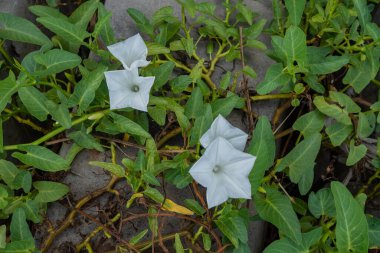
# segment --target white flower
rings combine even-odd
[[[233,147],[227,140],[221,137],[217,137],[214,141],[209,144],[204,154],[192,167],[189,172],[191,175],[198,183],[207,188],[207,199],[208,207],[211,208],[224,202],[229,198],[240,198],[251,199],[251,185],[248,176],[253,167],[256,157],[238,150]]]
[[[109,90],[110,102],[110,109],[117,109],[129,107],[146,112],[147,110],[147,105],[149,101],[149,94],[154,82],[155,77],[142,77],[138,75],[138,69],[125,70],[109,71],[104,73],[106,78],[107,85]]]
[[[122,63],[124,68],[128,70],[135,68],[147,66],[150,62],[146,60],[147,55],[148,51],[145,43],[139,33],[129,38],[124,41],[108,46],[109,51]]]
[[[243,151],[246,145],[247,140],[248,136],[245,132],[240,129],[233,126],[222,116],[218,115],[216,119],[213,122],[209,130],[201,137],[200,142],[203,147],[207,148],[210,143],[218,137],[222,137],[229,141],[236,149]]]

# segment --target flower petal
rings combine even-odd
[[[218,177],[212,179],[211,178],[212,182],[208,188],[207,187],[206,197],[208,208],[211,208],[219,205],[228,200],[228,195],[225,188],[220,180],[218,180]]]
[[[231,198],[240,198],[251,199],[251,185],[247,176],[235,176],[231,177],[230,175],[223,173],[224,175],[222,182],[223,180],[225,187],[227,196]]]
[[[212,124],[209,130],[201,137],[200,142],[203,147],[207,148],[210,143],[218,137],[222,137],[229,141],[236,149],[243,151],[246,145],[247,140],[248,136],[245,132],[240,129],[233,126],[222,116],[219,114]]]
[[[138,71],[136,68],[129,70],[122,70],[105,72],[106,80],[109,91],[110,101],[110,109],[119,109],[129,107],[139,110],[143,111],[147,111],[147,107],[149,99],[150,90],[152,86],[154,81],[154,77],[138,77]],[[140,89],[136,92],[132,90],[133,85],[137,85]]]
[[[144,67],[148,65],[150,61],[146,61],[147,53],[148,51],[145,43],[140,34],[137,34],[124,41],[108,46],[109,51],[121,62],[126,70],[139,67]]]
[[[213,169],[215,165],[212,161],[209,160],[207,156],[202,156],[191,168],[189,172],[190,174],[194,179],[196,181],[204,187],[209,187],[213,182],[214,174]]]

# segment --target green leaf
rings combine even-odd
[[[329,56],[323,59],[323,61],[314,63],[310,63],[308,67],[309,67],[310,71],[311,74],[322,75],[331,73],[335,72],[339,70],[349,62],[349,57],[346,55],[342,56]]]
[[[148,49],[148,56],[152,56],[162,54],[168,54],[170,53],[170,49],[158,43],[152,42],[146,42],[146,45]]]
[[[243,73],[254,79],[255,78],[257,77],[257,73],[249,66],[245,66],[242,71],[243,71]]]
[[[101,30],[100,31],[100,36],[107,46],[115,43],[116,42],[114,32],[110,23],[110,19],[108,17],[107,20],[105,24],[103,25]],[[108,16],[110,13],[112,16],[112,13],[108,11],[107,10],[102,3],[99,3],[98,10],[99,19],[101,20]]]
[[[147,34],[151,36],[153,36],[153,27],[150,22],[145,16],[143,13],[136,9],[132,8],[128,8],[128,10],[127,11],[130,16],[135,22],[139,30],[140,31]]]
[[[232,213],[232,212],[225,215],[221,215],[215,222],[215,223],[219,229],[231,242],[234,246],[236,248],[240,247],[239,246],[239,241],[245,243],[248,241],[248,237],[247,228],[242,217],[240,217],[238,213]]]
[[[190,123],[188,119],[185,115],[184,112],[184,108],[177,103],[172,99],[168,98],[151,96],[149,101],[150,105],[159,105],[165,107],[166,109],[174,112],[177,118],[179,124],[181,128],[185,131],[190,128]]]
[[[202,237],[203,247],[206,251],[209,251],[211,248],[211,239],[209,235],[210,234],[204,233],[202,233]]]
[[[3,126],[3,122],[0,116],[0,154],[3,153],[4,139]]]
[[[273,188],[265,187],[266,194],[255,194],[254,197],[256,205],[257,211],[262,219],[266,220],[274,225],[279,229],[280,233],[286,236],[296,243],[301,243],[302,238],[301,233],[301,227],[295,212],[292,207],[290,200],[280,192]]]
[[[236,8],[239,12],[244,18],[247,23],[251,26],[253,22],[254,14],[251,9],[241,2],[239,2],[236,4]]]
[[[201,109],[204,110],[204,111],[202,116],[197,116],[195,120],[194,125],[190,132],[190,140],[189,145],[192,146],[196,145],[203,134],[208,130],[211,125],[213,121],[212,109],[211,108],[210,104],[207,104],[206,106]]]
[[[326,128],[326,132],[328,135],[330,139],[333,146],[340,146],[347,138],[352,132],[353,130],[353,126],[351,125],[345,125],[338,122],[331,125]]]
[[[314,170],[315,160],[319,152],[322,138],[321,134],[316,133],[307,137],[293,148],[281,161],[277,167],[277,171],[281,171],[287,167],[289,167],[289,172],[290,178],[293,183],[298,183],[303,175],[308,170]]]
[[[195,213],[199,215],[203,215],[206,211],[196,200],[192,199],[185,199],[184,201],[184,205],[188,208]]]
[[[39,203],[34,200],[28,199],[26,202],[21,205],[26,215],[26,218],[29,220],[34,221],[32,222],[37,223],[41,222],[42,218],[40,214],[40,207]]]
[[[181,38],[181,41],[185,50],[189,57],[193,57],[192,56],[195,51],[195,47],[194,43],[193,38]]]
[[[366,218],[362,208],[359,204],[353,197],[346,187],[342,183],[338,182],[331,182],[331,188],[337,213],[336,218],[337,221],[335,230],[336,238],[336,242],[337,248],[339,252],[367,252],[369,244],[368,233],[368,226]]]
[[[80,82],[76,84],[74,91],[70,98],[68,103],[72,106],[79,105],[79,112],[84,112],[89,106],[94,99],[96,91],[99,87],[104,78],[104,73],[107,69],[107,67],[103,65],[99,65],[99,67],[91,72],[85,75]]]
[[[301,176],[298,182],[298,188],[301,195],[305,195],[308,193],[312,186],[314,179],[314,169],[312,168],[308,168],[310,169],[305,168],[304,172]]]
[[[52,49],[43,54],[41,53],[34,56],[35,62],[44,66],[44,69],[35,72],[35,75],[40,76],[46,76],[62,72],[65,70],[74,68],[78,66],[81,62],[81,58],[76,54],[71,53],[64,50],[56,49]]]
[[[34,241],[33,236],[29,229],[29,227],[26,221],[26,217],[25,213],[22,208],[18,208],[13,212],[10,227],[11,238],[12,242],[19,241],[30,240]]]
[[[367,6],[367,1],[365,0],[352,0],[356,12],[362,29],[364,29],[367,22],[368,22],[371,20],[371,16]]]
[[[296,62],[299,67],[303,67],[306,65],[307,61],[307,55],[306,36],[302,29],[298,27],[294,26],[290,26],[287,30],[283,41],[286,54],[287,58],[287,64],[288,68],[292,66],[293,66]],[[293,0],[291,1],[295,1],[297,0]]]
[[[222,98],[214,100],[211,104],[212,109],[214,118],[218,116],[219,114],[223,116],[223,117],[227,117],[232,111],[234,108],[238,108],[241,107],[241,98],[234,94],[232,94],[226,98]]]
[[[145,195],[156,202],[160,204],[164,204],[163,203],[165,199],[164,197],[157,189],[149,187],[144,191],[144,195]]]
[[[48,6],[53,7],[57,7],[58,5],[58,1],[60,0],[46,0],[46,4],[47,2]]]
[[[378,41],[380,38],[380,28],[376,23],[368,22],[367,23],[365,29],[366,31],[366,35],[368,35],[373,38],[374,41]]]
[[[193,0],[177,0],[177,1],[184,9],[191,18],[194,18],[196,13],[196,7],[198,3],[197,3]]]
[[[51,101],[47,101],[46,105],[47,105],[49,111],[52,116],[52,118],[56,121],[62,126],[67,129],[71,128],[72,124],[71,116],[69,111],[66,105],[64,104],[55,104],[55,103]]]
[[[330,91],[329,93],[331,100],[335,101],[336,102],[342,107],[344,107],[347,112],[352,113],[357,113],[361,111],[361,109],[349,96],[345,94],[340,92]]]
[[[20,171],[14,164],[6,160],[0,160],[0,179],[1,179],[11,188],[13,188],[13,182],[16,176]]]
[[[134,245],[140,241],[145,236],[149,230],[147,229],[146,229],[142,231],[136,235],[132,237],[129,241],[130,244]]]
[[[28,43],[42,46],[43,45],[51,44],[51,42],[48,37],[47,37],[31,22],[25,19],[5,13],[0,13],[0,38],[10,40]]]
[[[317,243],[321,237],[322,233],[322,229],[321,228],[317,228],[312,230],[307,233],[303,233],[302,236],[302,244],[297,244],[290,240],[286,238],[281,239],[275,241],[268,246],[264,251],[264,253],[310,253],[309,248],[313,245]]]
[[[193,67],[189,75],[192,78],[193,82],[197,82],[198,79],[201,79],[202,73],[202,68],[204,64],[204,59],[200,59],[202,60],[199,60],[197,64]]]
[[[9,76],[7,78],[0,81],[0,112],[2,112],[8,103],[11,99],[12,95],[18,90],[19,86],[20,85],[16,82],[15,75],[11,72],[9,72]]]
[[[287,55],[286,51],[284,47],[284,38],[279,36],[275,36],[277,35],[271,37],[271,43],[273,47],[273,51],[270,56],[278,60],[277,61],[282,63],[286,65],[287,63]],[[274,0],[273,2],[274,4],[274,1],[278,1],[279,0]]]
[[[278,88],[286,85],[290,82],[291,78],[291,76],[290,75],[283,72],[283,65],[280,63],[278,63],[271,66],[270,66],[265,75],[264,81],[258,84],[257,88],[257,92],[260,94],[267,94],[274,90]]]
[[[229,71],[227,71],[222,77],[220,83],[220,88],[224,90],[226,90],[230,84],[231,80],[232,73]]]
[[[175,94],[178,94],[182,92],[187,89],[188,86],[192,83],[192,79],[187,75],[182,75],[178,76],[169,82],[172,90]]]
[[[174,248],[176,252],[177,253],[185,253],[180,237],[178,233],[176,233],[175,236]]]
[[[315,110],[315,111],[310,112],[299,117],[293,125],[293,129],[294,129],[302,133],[303,136],[306,137],[311,135],[315,133],[319,133],[322,129],[324,125],[324,121],[325,117],[322,114]]]
[[[277,240],[268,245],[263,252],[264,253],[309,253],[308,249],[306,249],[300,245],[295,244],[295,243],[290,240],[286,238],[278,240]]]
[[[253,133],[252,139],[247,149],[247,152],[257,157],[253,168],[249,176],[250,181],[252,186],[251,189],[252,193],[256,193],[257,190],[260,185],[263,178],[266,170],[270,168],[273,164],[275,157],[276,150],[275,139],[273,134],[271,125],[267,117],[261,116],[258,120],[255,130]]]
[[[361,160],[366,154],[368,149],[367,148],[364,144],[361,144],[357,146],[356,147],[355,142],[356,141],[352,140],[350,142],[350,147],[348,157],[346,163],[347,166],[351,166],[355,164]]]
[[[13,185],[15,189],[19,189],[22,188],[26,194],[27,193],[30,191],[32,184],[32,176],[30,172],[28,171],[20,171],[15,177],[12,185]]]
[[[35,198],[35,201],[43,203],[52,202],[53,202],[60,199],[64,196],[69,192],[69,188],[65,185],[60,183],[47,181],[37,181],[33,183],[34,188],[38,190],[38,192]]]
[[[376,122],[376,117],[374,113],[370,111],[363,113],[360,112],[359,115],[359,119],[357,127],[357,136],[362,139],[369,137],[373,132],[375,130]]]
[[[161,106],[157,106],[153,107],[149,106],[151,107],[148,107],[148,113],[151,118],[158,124],[161,126],[165,125],[166,119],[166,110],[165,108]]]
[[[68,20],[67,16],[66,16],[59,11],[59,9],[58,9],[43,5],[33,5],[28,7],[28,9],[35,15],[41,17],[50,17],[58,19]]]
[[[0,190],[0,208],[1,210],[8,206],[8,202],[9,203],[7,199],[9,199],[9,194],[6,188],[5,187],[1,187]]]
[[[108,171],[114,175],[120,178],[124,178],[125,176],[125,169],[121,166],[117,164],[104,162],[96,161],[90,161],[89,163],[90,165],[100,167]]]
[[[36,88],[32,86],[26,86],[28,87],[23,87],[18,90],[18,94],[22,102],[25,106],[29,113],[40,121],[45,121],[49,112],[48,107],[47,109],[46,103],[48,100],[43,93],[42,93]]]
[[[324,94],[325,92],[325,88],[320,82],[317,75],[306,75],[304,79],[305,83],[310,86],[310,88],[319,93]]]
[[[247,42],[246,46],[252,48],[258,49],[263,51],[267,50],[267,48],[266,44],[258,40],[253,39],[249,39]]]
[[[22,241],[17,241],[8,243],[4,251],[2,252],[7,253],[29,253],[35,251],[35,244],[33,240],[26,240]]]
[[[44,171],[53,172],[69,169],[69,165],[67,161],[63,158],[45,147],[39,146],[29,145],[31,146],[21,146],[19,149],[28,153],[25,154],[16,152],[11,155],[16,158],[25,164],[32,166]]]
[[[199,87],[195,87],[192,91],[190,99],[187,102],[185,108],[185,114],[187,117],[191,119],[192,118],[194,119],[202,115],[203,113],[203,106],[204,108],[203,100],[203,96],[201,91]]]
[[[161,186],[160,182],[159,181],[154,175],[154,174],[148,171],[144,171],[144,173],[142,175],[142,179],[147,185],[160,186]]]
[[[292,25],[297,26],[300,24],[305,7],[306,3],[306,0],[285,0],[285,4],[286,8],[287,9],[289,14],[288,19],[289,25]]]
[[[6,225],[1,225],[0,228],[0,249],[4,249],[6,246]]]
[[[215,14],[216,6],[214,3],[204,2],[197,2],[195,5],[195,9],[200,12],[208,15],[213,16]]]
[[[94,149],[99,151],[100,152],[104,152],[104,150],[102,146],[93,136],[88,134],[84,128],[81,130],[69,133],[68,136],[71,139],[77,144],[82,147],[88,149]]]
[[[334,217],[336,213],[334,202],[334,199],[331,190],[328,188],[322,188],[324,189],[320,189],[317,193],[311,192],[309,195],[308,202],[308,206],[309,210],[313,215],[314,217],[318,218],[322,215],[330,217]]]
[[[358,61],[357,59],[349,69],[343,80],[344,84],[350,85],[354,88],[355,92],[359,93],[369,84],[371,80],[375,78],[378,72],[380,66],[380,62],[378,58],[378,53],[373,49],[369,49],[371,50],[366,50],[366,61]]]
[[[81,29],[81,28],[67,21],[50,17],[40,17],[42,18],[37,18],[37,21],[43,25],[48,29],[53,32],[57,35],[75,44],[82,44],[83,40],[91,35],[84,29]]]
[[[328,104],[325,100],[323,96],[316,96],[313,101],[314,104],[320,112],[335,119],[339,122],[345,125],[352,125],[351,120],[349,116],[347,111],[334,104]]]
[[[377,248],[380,247],[380,219],[375,217],[368,217],[367,215],[367,220],[369,232],[369,247],[373,248]]]
[[[176,65],[172,62],[168,62],[161,65],[153,70],[153,74],[155,77],[153,88],[155,91],[159,90],[162,86],[166,84],[171,76],[172,73],[175,66]]]
[[[113,118],[114,122],[114,125],[118,128],[120,132],[126,133],[139,136],[145,138],[152,138],[150,134],[141,126],[128,118],[112,112],[109,115]]]
[[[85,2],[84,2],[77,8],[75,10],[71,15],[69,18],[69,21],[74,24],[82,30],[86,30],[87,27],[95,12],[98,7],[99,0],[89,0]]]

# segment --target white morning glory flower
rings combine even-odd
[[[155,77],[142,77],[138,75],[138,70],[136,69],[126,70],[109,71],[104,73],[106,78],[107,85],[109,90],[110,102],[110,109],[119,109],[129,107],[142,111],[147,111],[147,105],[149,101],[149,97],[150,91],[153,85]]]
[[[203,147],[207,148],[210,143],[218,137],[222,137],[229,141],[232,145],[234,147],[239,150],[243,151],[246,145],[247,140],[248,136],[244,131],[231,125],[224,117],[219,114],[212,124],[209,130],[201,137],[200,142]]]
[[[198,183],[207,188],[207,192],[206,196],[208,207],[211,208],[224,202],[229,198],[240,198],[251,199],[251,185],[248,176],[253,167],[256,157],[238,150],[233,147],[229,141],[221,137],[217,137],[214,141],[209,144],[204,154],[192,167],[189,172],[191,175]]]
[[[107,47],[112,54],[122,63],[124,68],[128,70],[135,68],[147,66],[150,62],[146,60],[147,55],[148,51],[145,43],[139,33],[129,38],[124,41],[111,45]]]

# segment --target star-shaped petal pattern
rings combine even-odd
[[[147,66],[150,62],[146,60],[148,50],[145,43],[139,33],[129,38],[124,41],[108,46],[108,50],[123,64],[124,69],[129,70],[134,68],[143,67]]]
[[[251,199],[251,185],[248,176],[253,167],[256,157],[236,149],[232,145],[229,141],[221,137],[218,137],[208,145],[204,154],[192,167],[189,172],[198,183],[207,188],[207,199],[208,207],[211,208],[224,202],[229,198],[240,198]]]
[[[233,126],[222,116],[218,115],[207,132],[201,137],[200,142],[203,147],[207,148],[210,143],[218,137],[222,137],[229,141],[236,149],[243,151],[246,145],[247,140],[248,136],[245,132],[240,129]]]
[[[110,109],[119,109],[128,107],[136,109],[142,111],[147,111],[147,105],[149,101],[149,97],[150,91],[153,85],[155,77],[142,77],[138,75],[138,69],[133,69],[129,70],[123,70],[111,71],[105,72],[106,81],[109,90],[110,102]]]

